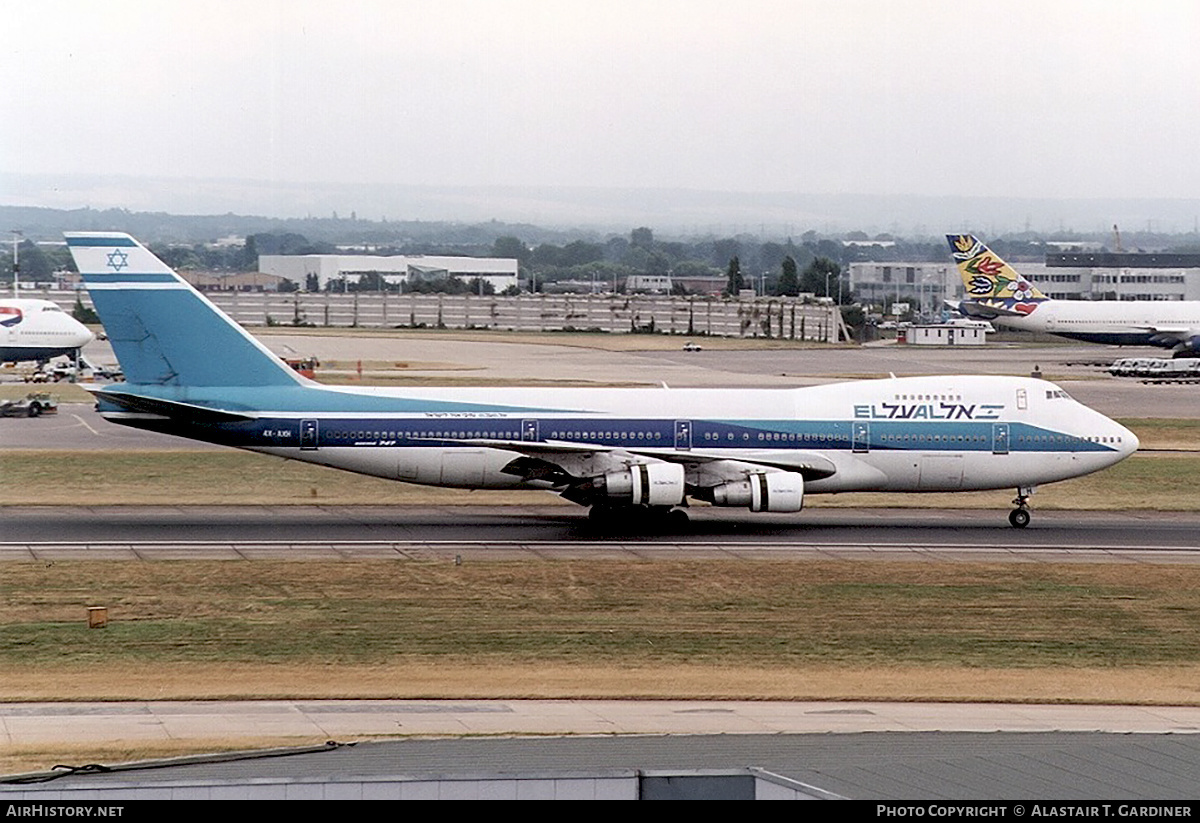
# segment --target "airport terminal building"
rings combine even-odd
[[[1046,254],[1046,263],[1042,266],[1030,265],[1018,268],[1049,297],[1066,299],[1101,299],[1167,301],[1200,300],[1200,254],[1164,254],[1096,252],[1058,252]]]
[[[1044,263],[1016,262],[1012,266],[1051,299],[1173,301],[1200,300],[1200,254],[1165,254],[1086,252],[1053,252],[1046,255]],[[955,266],[950,263],[862,262],[849,265],[850,286],[860,303],[871,305],[883,305],[891,301],[911,302],[918,313],[931,314],[940,311],[943,300],[957,301],[963,298],[962,282]]]
[[[518,285],[518,260],[509,258],[485,258],[423,255],[396,255],[392,256],[316,254],[312,255],[260,255],[258,266],[260,272],[284,277],[304,288],[315,280],[318,290],[324,290],[329,282],[338,280],[355,281],[363,274],[379,274],[389,283],[445,277],[455,277],[467,282],[479,278],[492,285],[497,293]]]

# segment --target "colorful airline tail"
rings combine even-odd
[[[966,299],[999,311],[1027,315],[1049,299],[1008,264],[972,235],[947,235],[952,254],[964,284]]]
[[[66,240],[129,384],[145,386],[180,387],[233,386],[295,386],[303,381],[296,373],[154,255],[126,233],[66,233]]]

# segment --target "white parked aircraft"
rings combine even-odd
[[[1134,433],[1074,400],[1052,383],[1034,379],[990,376],[894,378],[788,390],[467,388],[357,388],[325,386],[301,377],[126,233],[72,233],[65,236],[125,374],[126,382],[92,389],[102,415],[115,422],[411,483],[475,489],[528,488],[549,490],[591,508],[593,519],[610,522],[652,515],[683,523],[688,498],[758,511],[798,512],[807,493],[874,491],[922,492],[1017,488],[1011,523],[1021,528],[1029,522],[1027,499],[1034,486],[1091,473],[1122,460],[1138,447]]]
[[[972,235],[948,235],[947,239],[964,284],[967,298],[956,308],[966,316],[992,321],[995,325],[1048,333],[1081,341],[1120,345],[1151,345],[1193,352],[1200,351],[1200,301],[1102,301],[1050,299]]]
[[[94,339],[93,333],[49,299],[0,299],[0,362],[35,360],[44,362],[54,357],[75,352]]]

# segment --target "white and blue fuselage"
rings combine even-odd
[[[1053,383],[1028,378],[961,376],[882,379],[787,390],[639,389],[363,389],[300,385],[272,390],[229,389],[158,392],[165,400],[236,413],[231,420],[130,410],[127,404],[106,401],[105,394],[122,394],[127,386],[111,386],[100,397],[100,412],[116,422],[391,479],[467,488],[556,488],[562,475],[545,477],[506,473],[505,467],[521,456],[535,456],[559,466],[571,478],[594,476],[641,459],[684,463],[689,487],[704,488],[707,473],[723,477],[723,461],[807,474],[808,492],[977,490],[1035,485],[1087,474],[1116,463],[1138,447],[1130,430],[1071,399]]]
[[[95,338],[91,331],[52,301],[41,299],[0,299],[0,362],[33,361],[47,361],[54,357],[75,353]]]

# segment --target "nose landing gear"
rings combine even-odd
[[[1011,526],[1019,529],[1023,529],[1030,523],[1031,517],[1028,507],[1028,499],[1034,492],[1034,487],[1021,487],[1017,489],[1017,495],[1012,502],[1017,508],[1011,511],[1008,518]]]

